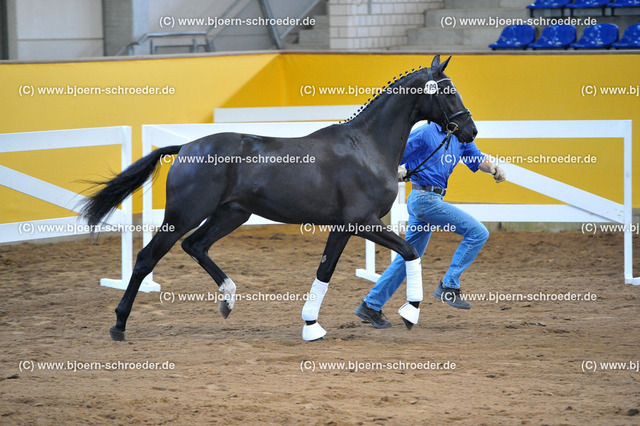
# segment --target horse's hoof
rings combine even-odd
[[[117,329],[114,325],[114,327],[110,328],[110,335],[113,341],[125,341],[125,330],[121,330]]]
[[[404,324],[408,330],[411,330],[414,325],[414,324],[407,320],[408,319],[402,318]]]
[[[309,340],[309,342],[325,341],[327,339],[324,336],[313,340]]]
[[[227,301],[220,301],[219,304],[219,310],[225,320],[228,317],[232,310]]]

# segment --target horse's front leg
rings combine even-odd
[[[336,267],[338,261],[351,235],[352,234],[341,232],[330,232],[321,261],[317,271],[316,277],[307,296],[307,299],[302,310],[302,318],[305,322],[302,334],[303,340],[308,341],[323,339],[326,333],[317,321],[321,305],[332,275]]]

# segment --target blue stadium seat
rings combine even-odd
[[[640,7],[640,0],[615,0],[606,6],[613,8],[621,8],[636,7]]]
[[[567,8],[573,9],[594,8],[603,8],[613,0],[576,0],[572,3],[566,5]]]
[[[527,6],[528,9],[560,9],[566,6],[572,0],[535,0],[535,2]]]
[[[570,44],[572,48],[579,49],[603,49],[611,47],[612,44],[618,40],[618,27],[614,24],[604,23],[606,24],[597,24],[585,28],[578,42]]]
[[[536,42],[529,45],[530,48],[539,49],[552,49],[567,48],[576,41],[576,28],[571,25],[553,25],[544,28],[540,36]]]
[[[490,48],[495,49],[526,49],[528,45],[535,40],[535,28],[530,25],[512,25],[504,28],[499,38],[496,42],[489,45]]]
[[[635,24],[628,26],[623,35],[618,42],[611,44],[615,48],[640,48],[640,24]]]

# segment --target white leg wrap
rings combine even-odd
[[[406,291],[407,297],[407,301],[412,302],[419,302],[423,300],[422,274],[421,267],[420,258],[410,261],[405,262],[406,267],[407,281],[407,286]]]
[[[303,340],[308,341],[312,341],[317,340],[322,338],[326,335],[326,331],[317,322],[311,325],[304,325],[302,335]]]
[[[236,287],[235,283],[229,278],[226,278],[223,283],[219,288],[219,290],[223,295],[223,301],[222,302],[226,301],[228,306],[230,310],[233,309],[235,301]]]
[[[416,308],[407,302],[398,310],[399,315],[408,321],[413,324],[417,324],[418,322],[420,310],[419,308]]]
[[[329,283],[327,283],[320,281],[316,278],[314,281],[308,294],[307,299],[302,310],[302,319],[305,321],[314,321],[318,319],[319,312],[323,299],[328,287]]]

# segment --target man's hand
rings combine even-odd
[[[479,164],[478,169],[493,176],[497,183],[500,183],[506,180],[506,174],[504,170],[500,167],[491,163],[489,159],[485,157],[482,163]]]
[[[405,167],[402,164],[398,166],[397,175],[398,181],[401,182],[403,181],[405,176],[407,173],[407,171]]]
[[[496,181],[496,183],[500,183],[506,180],[506,173],[501,167],[493,165],[492,164],[491,173]]]

